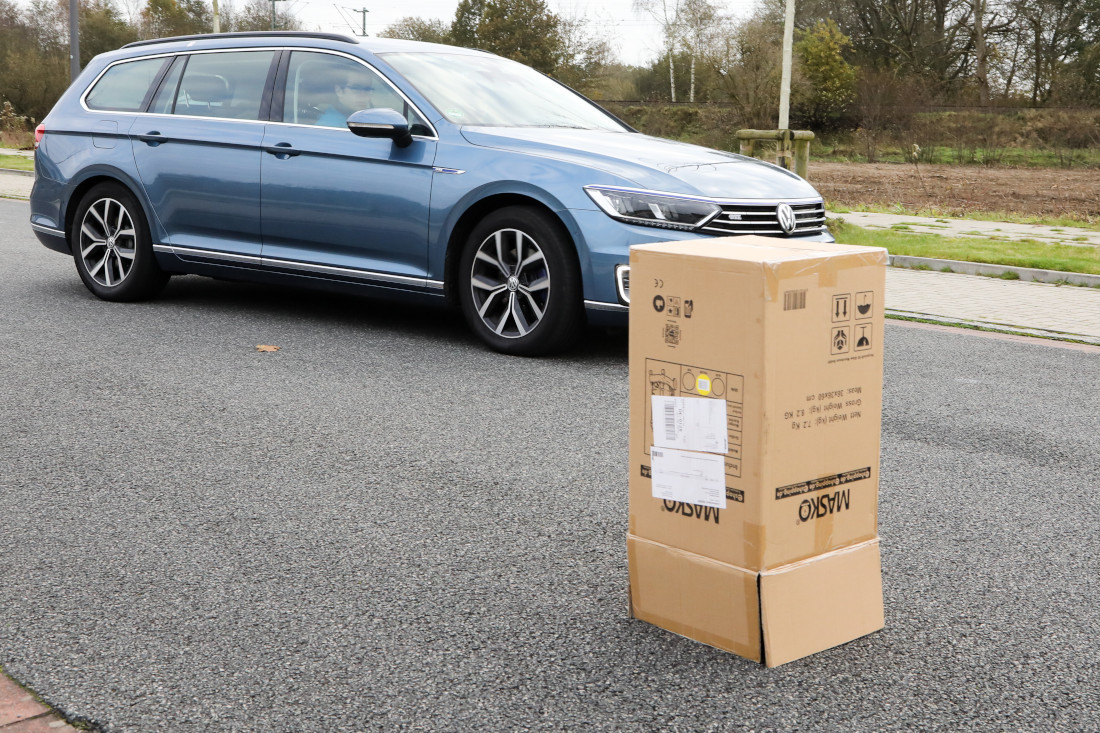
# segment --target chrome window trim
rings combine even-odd
[[[314,129],[342,130],[339,128],[321,127],[314,125],[305,125],[268,120],[182,115],[134,111],[101,110],[91,109],[86,103],[86,97],[108,70],[120,64],[150,59],[216,53],[229,53],[263,51],[301,51],[341,56],[357,62],[368,68],[395,91],[421,118],[432,131],[432,136],[413,135],[414,138],[433,141],[439,141],[438,130],[421,109],[384,74],[371,64],[358,56],[334,50],[297,46],[263,46],[253,47],[207,49],[167,52],[133,57],[115,61],[106,66],[85,89],[79,98],[80,107],[86,112],[92,114],[118,115],[123,114],[147,117],[204,120],[217,120],[257,124],[273,124]],[[343,131],[350,133],[345,127]]]
[[[154,244],[153,249],[157,252],[184,256],[188,255],[271,267],[279,267],[301,271],[343,275],[376,282],[413,285],[433,290],[441,290],[445,287],[442,281],[412,276],[395,275],[368,270],[316,264],[283,259],[223,252],[192,247],[164,244]]]

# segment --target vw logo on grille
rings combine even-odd
[[[779,225],[785,234],[789,235],[796,229],[796,218],[793,210],[790,205],[781,202],[777,207],[777,217]]]

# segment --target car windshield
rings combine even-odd
[[[389,53],[381,55],[451,122],[459,125],[569,128],[626,132],[627,128],[602,110],[567,88],[527,66],[499,57],[441,53]]]

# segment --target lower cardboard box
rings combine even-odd
[[[751,571],[628,534],[631,615],[680,635],[773,667],[828,649],[881,629],[884,625],[879,540],[875,539],[770,570]]]

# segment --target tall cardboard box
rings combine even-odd
[[[741,237],[637,246],[631,249],[630,373],[630,516],[628,541],[632,614],[665,628],[773,666],[856,638],[883,626],[877,524],[886,252],[882,249],[757,237]]]

